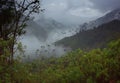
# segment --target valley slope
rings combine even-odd
[[[81,48],[82,49],[89,49],[98,48],[98,47],[102,48],[106,46],[106,42],[107,43],[112,40],[114,40],[120,38],[120,21],[118,20],[114,20],[108,23],[106,23],[97,27],[93,29],[85,30],[81,31],[75,35],[70,37],[65,38],[55,43],[60,44],[61,44],[65,46],[70,47],[73,49]]]

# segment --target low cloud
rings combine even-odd
[[[78,24],[88,21],[95,19],[102,16],[107,12],[120,7],[119,2],[120,4],[120,0],[42,0],[42,6],[45,10],[44,15],[49,18],[52,18],[60,22],[74,24]]]

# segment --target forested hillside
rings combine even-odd
[[[108,14],[102,18],[92,22],[100,26],[87,29],[86,26],[87,24],[81,28],[78,29],[79,23],[77,26],[76,23],[78,21],[83,21],[82,18],[85,20],[89,20],[102,15],[104,11],[111,11],[115,8],[118,8],[119,3],[117,7],[112,6],[114,8],[103,9],[107,7],[103,4],[108,0],[80,0],[42,0],[47,2],[42,3],[41,0],[5,0],[0,0],[0,83],[120,83],[120,22],[119,17],[120,19],[120,14],[119,10],[114,11]],[[39,17],[38,13],[41,13],[44,12],[48,17],[50,19],[51,15],[53,16],[55,20],[52,20],[42,19],[38,18],[37,24],[33,18]],[[32,47],[28,51],[30,55],[26,55],[26,47]],[[101,7],[105,6],[102,8],[95,7],[102,1]],[[66,38],[55,43],[52,43],[62,38],[66,37]],[[47,12],[44,11],[41,7],[42,6],[46,8]],[[24,43],[23,45],[21,41],[22,37],[23,37]],[[26,37],[24,37],[22,36],[27,32]],[[112,1],[109,5],[111,6],[113,3]],[[44,43],[46,44],[41,44],[40,40]],[[26,42],[27,46],[23,46]],[[36,49],[36,52],[31,51]],[[59,23],[60,21],[64,24]],[[111,1],[113,0],[109,0],[109,2]],[[68,25],[66,23],[71,24]],[[120,4],[120,0],[119,1]]]
[[[100,47],[101,48],[105,47],[107,43],[111,41],[112,40],[114,40],[120,38],[120,21],[118,20],[114,20],[110,22],[102,25],[98,27],[94,27],[94,29],[87,30],[83,30],[76,34],[76,35],[69,37],[63,39],[57,42],[57,44],[63,44],[65,46],[71,47],[73,49],[79,49],[77,48],[86,49],[91,49]]]
[[[79,49],[75,51],[69,53],[63,56],[59,57],[48,57],[40,56],[38,59],[31,62],[20,62],[19,60],[15,60],[15,63],[11,65],[8,65],[0,62],[0,83],[120,83],[120,40],[119,40],[109,43],[107,47],[103,49],[94,49],[88,52],[83,51]]]

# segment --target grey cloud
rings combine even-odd
[[[102,11],[103,12],[111,10],[118,8],[120,8],[120,0],[91,0],[92,3],[94,3],[94,8],[96,8]]]
[[[44,9],[45,7],[45,13],[44,13],[46,17],[55,19],[56,20],[60,22],[66,23],[70,23],[71,25],[71,23],[75,24],[76,23],[78,24],[83,23],[83,22],[92,20],[102,16],[103,15],[107,12],[119,7],[120,7],[119,2],[120,4],[120,0],[42,0],[42,5]]]
[[[69,7],[73,9],[74,8],[79,8],[82,7],[80,8],[85,7],[91,7],[93,4],[88,0],[67,0],[67,3]]]

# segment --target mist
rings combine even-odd
[[[39,56],[56,56],[58,57],[64,55],[68,52],[71,51],[71,48],[62,46],[61,45],[59,46],[55,44],[55,42],[60,40],[66,37],[69,37],[76,34],[78,31],[79,33],[79,26],[75,25],[77,26],[67,25],[65,25],[54,20],[42,18],[42,21],[41,19],[37,21],[30,20],[32,21],[28,22],[28,25],[25,30],[27,31],[26,34],[23,35],[20,39],[21,43],[22,41],[23,46],[27,47],[23,50],[25,50],[25,55],[32,57],[30,58],[35,58]]]
[[[80,24],[91,21],[103,16],[114,9],[119,8],[120,6],[118,3],[120,2],[119,0],[113,1],[115,0],[102,0],[98,1],[94,0],[74,0],[42,0],[41,5],[42,8],[46,10],[45,11],[40,13],[41,14],[36,14],[32,15],[36,18],[33,20],[28,22],[28,26],[26,29],[27,33],[23,36],[21,40],[23,44],[24,45],[28,48],[25,49],[27,55],[35,56],[36,50],[38,53],[37,55],[41,54],[42,55],[49,56],[53,55],[58,56],[64,55],[67,51],[71,50],[69,47],[59,46],[54,45],[55,42],[64,38],[72,36],[79,32],[80,28]],[[68,49],[70,50],[65,50]]]

